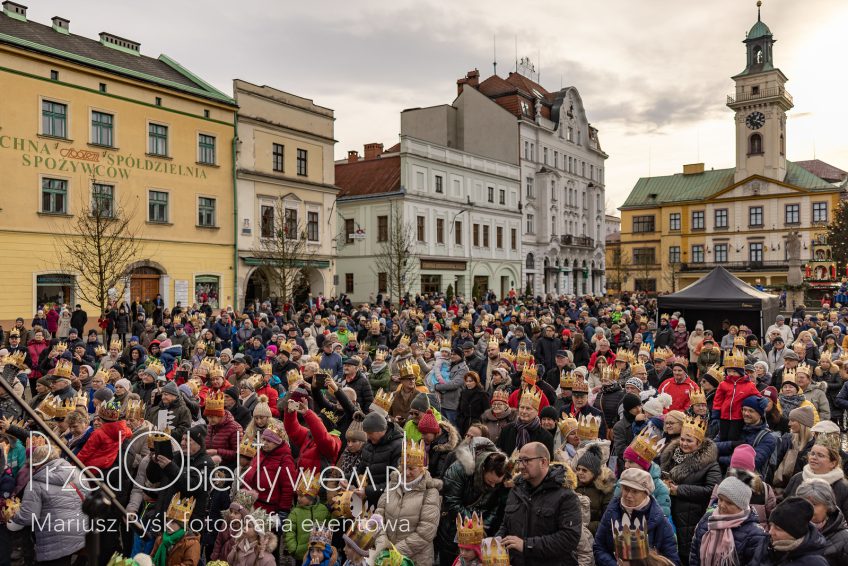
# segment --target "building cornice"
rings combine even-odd
[[[238,117],[241,123],[247,122],[269,127],[285,132],[310,138],[317,141],[325,143],[334,144],[338,142],[335,139],[311,132],[291,127],[278,122],[255,116],[247,115],[239,112]],[[336,119],[319,114],[320,117],[327,120],[333,121]],[[291,107],[298,110],[305,111],[297,107]]]
[[[237,179],[241,179],[271,183],[276,185],[297,188],[304,190],[315,190],[329,193],[335,195],[342,189],[334,185],[294,179],[290,177],[241,168],[236,169]]]

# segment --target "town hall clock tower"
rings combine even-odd
[[[736,84],[735,96],[728,96],[727,106],[735,112],[736,140],[736,164],[735,181],[739,182],[753,175],[759,175],[783,182],[786,175],[786,112],[793,107],[792,96],[784,89],[787,78],[774,64],[773,53],[774,40],[771,31],[760,18],[760,2],[758,2],[758,18],[743,42],[746,46],[747,66],[742,72],[732,77]]]

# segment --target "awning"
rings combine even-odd
[[[243,258],[246,265],[251,266],[258,266],[271,265],[277,267],[312,268],[330,268],[330,260],[294,260],[290,262],[284,262],[276,260],[252,257]]]
[[[220,278],[218,276],[210,275],[200,275],[195,277],[195,283],[219,283]]]

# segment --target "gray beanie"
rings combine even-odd
[[[412,401],[410,405],[410,409],[416,410],[422,413],[426,412],[430,407],[429,399],[425,393],[419,393]]]
[[[388,424],[385,417],[375,412],[371,412],[362,420],[362,430],[366,433],[383,432],[387,430]]]
[[[166,393],[174,396],[179,398],[180,394],[176,385],[172,381],[168,381],[161,389],[161,393]]]
[[[104,387],[94,392],[93,399],[98,400],[102,402],[107,402],[113,398],[114,394],[111,389]]]
[[[748,509],[749,507],[752,491],[750,487],[736,477],[730,476],[722,481],[718,488],[717,495],[725,497],[742,510]]]
[[[581,466],[592,472],[596,479],[600,474],[602,465],[600,447],[593,445],[588,447],[583,455],[578,460],[575,467],[577,466]]]

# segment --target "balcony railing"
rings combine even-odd
[[[560,244],[568,246],[587,247],[591,248],[594,247],[594,240],[589,237],[582,237],[570,235],[561,235],[560,238]]]
[[[720,266],[730,271],[784,271],[788,269],[786,261],[774,260],[766,261],[746,261],[724,262],[702,262],[682,263],[678,264],[680,272],[699,271],[709,271],[716,267]]]
[[[736,97],[727,96],[727,104],[733,104],[737,102],[744,102],[776,97],[781,97],[785,99],[791,104],[793,103],[793,98],[785,89],[778,87],[772,87],[774,88],[762,89],[756,93],[746,93],[739,95]]]

